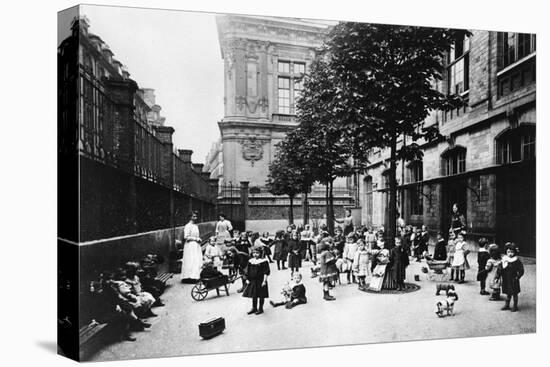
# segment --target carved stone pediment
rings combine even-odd
[[[241,140],[242,155],[245,160],[250,161],[252,166],[254,166],[254,162],[263,159],[263,147],[264,141],[260,140],[255,137],[250,137],[245,139]]]

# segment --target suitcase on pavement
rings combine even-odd
[[[225,328],[225,319],[222,317],[215,317],[205,321],[199,324],[199,335],[205,339],[209,339],[223,332]]]

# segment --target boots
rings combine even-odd
[[[518,299],[517,295],[514,295],[513,298],[513,307],[511,308],[511,312],[517,312],[518,310],[517,303],[518,305]]]
[[[285,305],[285,302],[278,302],[276,303],[270,300],[269,303],[272,305],[270,306],[276,307],[280,306]]]
[[[510,298],[507,298],[505,301],[505,305],[500,309],[502,310],[510,310]]]
[[[335,300],[335,297],[332,296],[328,293],[330,292],[326,290],[324,291],[324,295],[323,299],[329,301]]]

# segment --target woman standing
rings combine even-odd
[[[190,220],[184,227],[184,244],[181,274],[181,280],[187,279],[200,280],[200,274],[203,262],[202,257],[202,250],[200,244],[201,241],[199,229],[196,223],[198,219],[198,212],[194,211],[191,215]]]
[[[456,236],[457,235],[461,232],[466,230],[466,223],[464,215],[461,214],[459,210],[458,205],[457,203],[454,203],[452,207],[451,224],[450,231],[454,232]]]
[[[226,238],[227,239],[231,239],[231,233],[230,233],[233,229],[230,221],[226,219],[225,214],[221,213],[219,213],[219,219],[216,225],[215,233],[218,243],[225,243]]]
[[[344,219],[340,221],[335,219],[336,223],[343,223],[343,234],[345,238],[350,232],[351,234],[354,230],[354,227],[352,214],[350,209],[346,209],[345,211],[345,215]]]

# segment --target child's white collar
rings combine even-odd
[[[251,258],[249,261],[250,263],[255,265],[259,264],[263,262],[267,262],[267,259],[265,258],[261,258],[255,259],[257,258]]]

